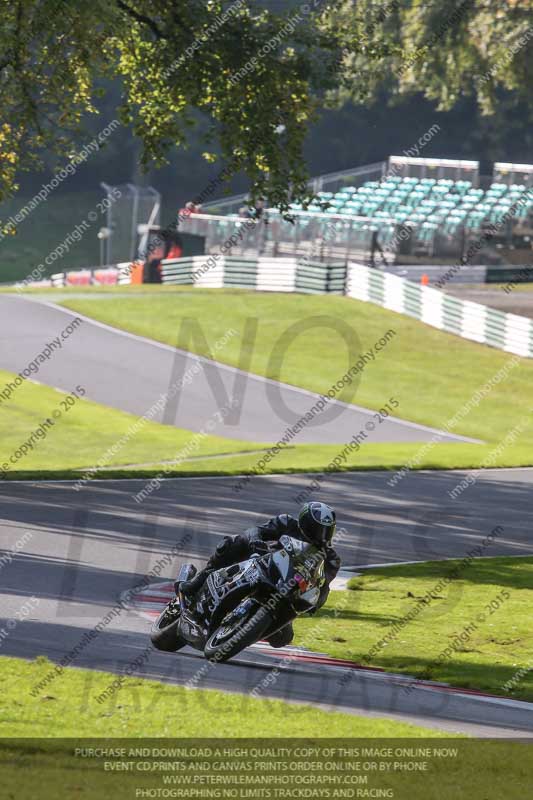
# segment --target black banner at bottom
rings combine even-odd
[[[340,798],[390,798],[414,800],[466,797],[470,800],[521,800],[530,794],[533,786],[533,740],[405,739],[122,739],[27,739],[0,739],[0,796],[20,800],[60,800],[73,798],[125,800],[175,798],[206,800],[213,798],[257,798],[297,800]]]

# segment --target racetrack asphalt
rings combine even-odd
[[[85,387],[87,399],[143,417],[198,360],[201,365],[189,382],[151,419],[196,432],[204,430],[207,423],[212,434],[245,441],[276,442],[282,437],[287,427],[302,419],[316,403],[319,396],[300,388],[280,383],[125,332],[83,317],[83,321],[31,378],[69,393],[78,385]],[[0,368],[18,374],[27,368],[50,342],[58,338],[77,315],[73,312],[33,296],[28,298],[8,294],[0,296]],[[392,417],[376,421],[376,412],[354,405],[332,400],[323,412],[314,416],[298,433],[293,443],[344,444],[360,431],[365,431],[365,442],[427,442],[437,433],[434,429]],[[473,441],[453,434],[441,433],[442,442]],[[217,411],[227,406],[236,399],[236,412],[217,417]]]
[[[20,482],[0,483],[0,533],[3,551],[13,557],[0,571],[0,628],[4,628],[29,596],[34,595],[40,601],[28,620],[16,624],[2,642],[1,654],[30,658],[43,654],[58,663],[115,607],[121,595],[165,563],[151,582],[174,579],[180,563],[188,559],[200,567],[223,535],[232,535],[280,511],[295,512],[298,496],[315,479],[314,475],[255,476],[242,492],[234,492],[235,478],[186,478],[164,480],[160,489],[140,505],[132,498],[145,484],[141,480],[90,482],[77,492],[71,482],[38,483]],[[345,566],[463,557],[499,525],[502,529],[486,555],[533,555],[533,535],[529,514],[533,469],[487,471],[455,501],[447,494],[465,474],[460,472],[409,472],[397,486],[389,487],[390,472],[329,474],[322,483],[319,495],[338,509],[340,534],[338,548]],[[404,681],[386,673],[335,668],[327,665],[292,663],[279,670],[279,675],[260,695],[354,713],[394,718],[436,728],[482,736],[533,736],[533,705],[416,685],[410,693],[403,691]],[[174,655],[153,651],[139,674],[181,685],[196,678],[196,685],[242,693],[244,714],[247,694],[271,673],[281,657],[249,649],[228,664],[211,665],[189,647]],[[73,665],[120,673],[148,647],[149,622],[129,608],[121,612],[73,661]],[[73,713],[82,713],[91,685]],[[224,715],[223,703],[215,712]]]

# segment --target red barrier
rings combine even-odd
[[[117,284],[118,280],[119,271],[115,269],[104,269],[100,270],[95,270],[93,274],[93,283],[100,285],[113,285]]]
[[[81,285],[85,286],[91,284],[91,278],[92,274],[90,270],[82,270],[78,271],[67,272],[65,276],[65,284],[68,286],[77,286]]]

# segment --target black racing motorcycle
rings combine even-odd
[[[317,603],[321,587],[325,581],[324,556],[315,546],[283,534],[276,548],[264,554],[257,554],[237,564],[210,572],[203,586],[193,598],[185,598],[180,591],[180,584],[193,578],[197,569],[191,564],[183,565],[175,583],[176,595],[168,604],[152,626],[151,641],[157,649],[169,652],[176,652],[187,644],[204,652],[206,659],[217,662],[226,661],[257,641],[268,638],[297,616],[311,610]]]

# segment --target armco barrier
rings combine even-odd
[[[502,312],[474,302],[460,300],[437,289],[416,284],[398,276],[351,263],[348,268],[346,294],[356,299],[374,303],[390,310],[413,317],[429,325],[453,334],[525,357],[533,357],[533,320],[512,314]]]
[[[190,258],[166,260],[162,263],[162,273],[163,283],[189,285],[207,288],[216,288],[229,287],[254,289],[260,291],[319,293],[331,292],[338,294],[344,294],[346,278],[346,267],[342,265],[329,265],[306,259],[262,257],[249,259],[237,256],[203,255]]]

